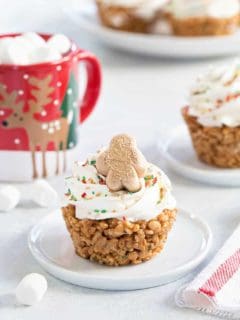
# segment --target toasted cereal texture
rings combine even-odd
[[[97,1],[98,12],[101,21],[103,25],[109,28],[130,32],[143,33],[148,33],[150,30],[153,23],[155,19],[147,20],[135,15],[133,9],[119,6],[115,6],[107,5]]]
[[[239,20],[239,15],[228,18],[223,18],[219,19],[210,17],[197,17],[185,19],[177,19],[176,17],[172,17],[172,26],[174,34],[178,36],[216,36],[232,34],[237,31]]]
[[[222,127],[205,127],[197,122],[197,118],[189,115],[185,107],[182,111],[183,116],[188,126],[194,148],[195,149],[199,159],[207,164],[223,168],[240,168],[240,127],[233,128],[224,126]]]
[[[87,259],[111,266],[118,266],[132,264],[138,264],[150,259],[162,250],[167,239],[168,232],[170,231],[175,220],[177,210],[165,210],[154,219],[147,221],[142,221],[132,222],[116,219],[94,220],[82,219],[82,220],[75,218],[75,207],[71,205],[62,208],[63,216],[68,230],[70,234],[77,254],[83,258]]]

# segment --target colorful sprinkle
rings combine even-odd
[[[88,165],[88,160],[81,166],[86,167],[84,166]]]
[[[87,194],[84,192],[81,196],[82,198],[86,198]]]
[[[77,198],[73,195],[71,195],[70,200],[75,201],[77,201]]]
[[[100,213],[106,213],[108,211],[104,209],[100,211],[102,212]]]
[[[99,184],[104,185],[106,185],[106,183],[102,177],[98,176],[99,182]]]
[[[95,165],[96,164],[96,160],[91,160],[90,165]]]
[[[145,176],[144,179],[146,181],[153,179],[155,177],[152,175],[148,175],[150,176]]]

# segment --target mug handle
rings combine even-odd
[[[99,62],[97,58],[91,53],[87,51],[81,50],[79,50],[77,54],[77,58],[79,62],[84,62],[86,66],[87,76],[87,83],[85,93],[81,102],[79,115],[80,115],[79,121],[82,123],[87,119],[92,112],[95,107],[96,104],[100,93],[102,76],[101,75],[101,67]]]

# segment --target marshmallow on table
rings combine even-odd
[[[56,206],[59,202],[59,198],[57,193],[54,189],[47,181],[42,179],[37,179],[39,180],[34,181],[32,185],[29,188],[31,189],[28,195],[32,198],[30,199],[39,205],[39,206],[44,207],[52,207]]]
[[[9,211],[16,207],[19,202],[20,198],[20,193],[18,189],[12,186],[2,186],[4,187],[0,187],[0,211]]]
[[[48,39],[47,43],[48,47],[56,50],[62,54],[66,53],[67,52],[71,49],[71,42],[65,35],[61,34],[57,34]]]
[[[16,298],[19,303],[25,305],[33,305],[40,301],[43,297],[47,290],[47,281],[45,277],[39,274],[36,273],[32,273],[25,276],[18,285],[15,292]]]

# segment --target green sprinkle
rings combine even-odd
[[[90,165],[95,165],[96,164],[96,160],[91,160]]]
[[[108,211],[104,209],[100,211],[102,212],[100,213],[106,213]]]
[[[95,193],[93,190],[92,192],[93,196]]]
[[[160,200],[156,203],[159,204],[160,204],[161,200]]]
[[[70,200],[77,201],[77,198],[73,195],[71,195]]]
[[[83,175],[82,180],[86,180],[86,177],[84,176]]]
[[[99,213],[100,211],[101,210],[95,209],[94,212]]]
[[[150,175],[143,178],[145,179],[143,180],[147,181],[153,179],[155,177],[152,175]]]
[[[109,195],[105,194],[105,198],[106,197]]]

